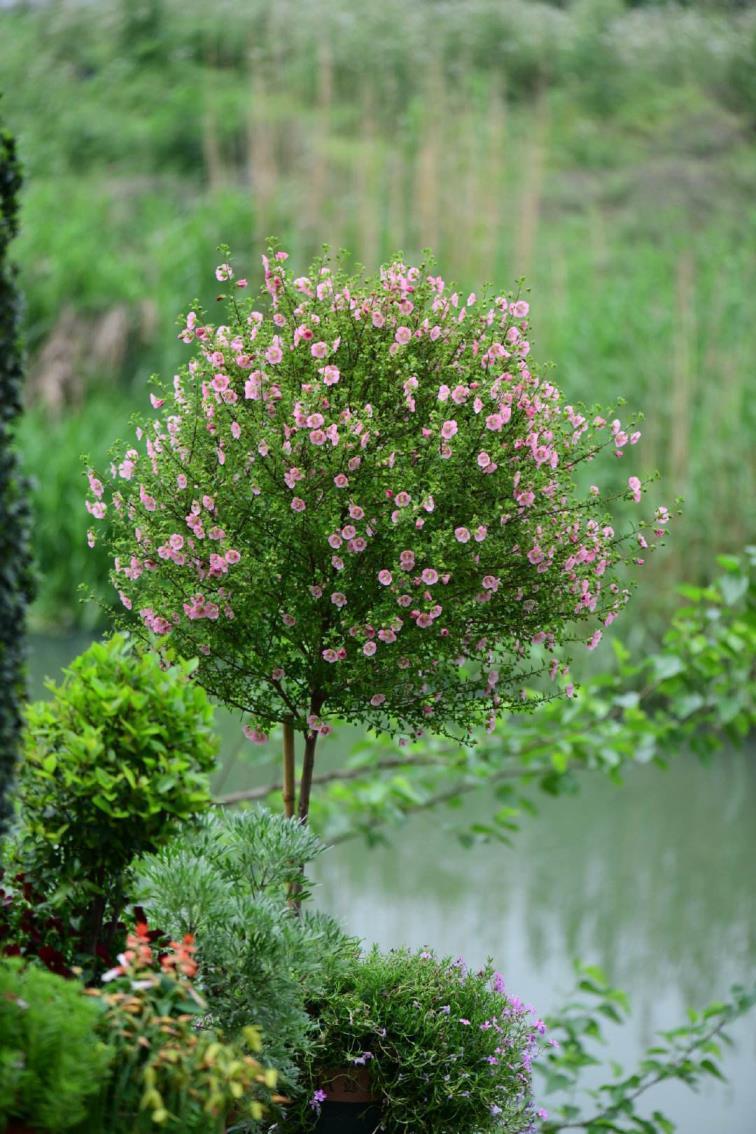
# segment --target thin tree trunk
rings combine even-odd
[[[287,818],[293,817],[295,809],[295,741],[293,725],[288,721],[283,724],[283,783],[282,790],[284,813]]]
[[[304,824],[308,821],[316,745],[318,734],[316,730],[311,730],[305,734],[305,744],[299,795],[299,821]]]

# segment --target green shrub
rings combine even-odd
[[[157,656],[139,651],[127,637],[119,635],[92,645],[67,668],[62,685],[49,684],[53,700],[30,705],[18,784],[20,824],[15,854],[28,880],[48,896],[78,910],[93,954],[112,943],[116,922],[125,902],[129,867],[136,856],[156,850],[209,802],[207,774],[213,765],[218,743],[212,733],[212,710],[203,691],[191,681],[193,662],[161,663]]]
[[[2,837],[9,810],[6,798],[14,770],[21,724],[20,705],[24,690],[23,671],[23,641],[26,607],[32,592],[29,552],[29,518],[26,498],[27,486],[21,474],[14,446],[16,420],[21,410],[21,391],[23,376],[23,361],[20,338],[21,309],[14,267],[6,263],[7,248],[17,231],[17,199],[21,184],[21,175],[13,137],[0,127],[0,562],[2,569],[0,576],[0,833]]]
[[[325,993],[312,999],[309,1009],[317,1020],[317,1034],[303,1067],[303,1093],[289,1129],[309,1128],[308,1119],[326,1099],[336,1070],[359,1067],[369,1069],[372,1088],[382,1107],[382,1129],[388,1134],[478,1134],[488,1130],[511,1134],[533,1128],[530,1068],[542,1022],[531,1023],[521,1001],[504,995],[502,977],[489,966],[475,972],[467,969],[463,959],[438,959],[431,951],[411,952],[403,948],[382,953],[375,947],[368,955],[332,969]]]
[[[32,966],[24,968],[19,960],[13,958],[0,961],[0,1127],[15,1118],[54,1134],[74,1128],[85,1118],[91,1098],[99,1088],[110,1059],[110,1051],[97,1037],[96,1029],[101,1013],[98,1005],[86,996],[81,985]]]
[[[224,1134],[229,1119],[255,1123],[262,1116],[277,1075],[246,1050],[259,1051],[262,1042],[255,1028],[246,1028],[242,1043],[230,1046],[214,1028],[206,1026],[207,1004],[191,983],[196,970],[191,939],[172,943],[156,958],[146,925],[141,924],[128,939],[128,947],[118,966],[105,976],[114,982],[107,991],[99,992],[104,1010],[101,1029],[114,1054],[114,1072],[102,1093],[96,1111],[96,1130],[109,1134],[150,1134],[158,1128],[166,1134]]]
[[[210,813],[199,830],[175,840],[143,862],[138,881],[138,894],[151,922],[177,938],[190,933],[196,938],[202,984],[213,1018],[231,1037],[240,1035],[246,1025],[257,1025],[263,1032],[265,1060],[290,1080],[294,1073],[293,1057],[307,1048],[312,1025],[305,1008],[305,988],[315,995],[322,986],[325,959],[335,966],[355,949],[330,918],[304,911],[298,917],[288,899],[294,886],[300,899],[308,897],[304,868],[324,847],[306,827],[261,809],[242,813]]]

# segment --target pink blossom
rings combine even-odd
[[[367,641],[363,646],[363,654],[368,657],[372,656],[376,653],[377,649],[377,644],[373,641]]]
[[[233,271],[231,265],[227,263],[224,263],[216,267],[215,272],[216,279],[222,282],[230,280],[233,278]]]
[[[385,702],[386,698],[384,694],[380,693],[372,696],[370,700],[370,704],[374,707],[379,707]]]
[[[264,732],[249,725],[245,725],[242,730],[245,737],[253,743],[260,745],[268,743],[268,736]]]
[[[291,508],[296,512],[302,512],[306,509],[306,504],[304,500],[298,497],[294,497],[291,502]]]
[[[464,527],[457,527],[454,532],[455,537],[459,543],[468,543],[471,537],[471,534],[468,528]]]
[[[228,564],[234,565],[240,561],[241,556],[238,550],[232,549],[228,549],[225,554],[225,559]]]
[[[641,498],[641,483],[638,477],[634,476],[628,477],[628,486],[636,503],[640,502]]]
[[[341,608],[347,605],[347,600],[346,596],[341,592],[335,592],[331,594],[331,601],[336,607]]]
[[[487,575],[483,577],[482,584],[483,588],[492,592],[496,592],[500,584],[500,580],[496,577],[491,575]]]
[[[450,419],[444,422],[441,428],[441,436],[446,440],[448,440],[455,436],[458,430],[458,426],[456,420]]]
[[[385,323],[385,319],[382,313],[378,311],[373,311],[371,315],[371,320],[374,327],[379,329],[383,327]]]
[[[517,318],[525,318],[529,312],[529,303],[523,300],[519,300],[510,305],[510,312]]]
[[[405,571],[411,571],[415,564],[415,553],[411,550],[405,550],[400,553],[399,559],[401,568]]]
[[[387,586],[391,584],[393,580],[391,572],[385,569],[379,571],[377,578],[382,585]]]
[[[395,333],[395,341],[400,345],[405,345],[410,342],[412,335],[411,328],[404,326],[399,326]]]
[[[587,643],[587,648],[591,650],[595,649],[601,640],[602,636],[602,631],[599,629],[597,629]]]
[[[343,474],[338,474],[333,478],[334,485],[338,488],[344,488],[348,486],[349,482],[348,478]]]
[[[335,366],[331,365],[327,365],[322,370],[324,385],[331,386],[339,382],[340,376],[340,370]]]
[[[328,345],[323,341],[319,341],[312,344],[310,349],[312,356],[318,359],[322,359],[325,358],[328,352]]]

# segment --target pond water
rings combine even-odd
[[[577,797],[539,800],[539,815],[525,824],[511,848],[487,843],[465,849],[449,836],[442,811],[415,818],[396,834],[391,846],[369,849],[354,841],[330,849],[319,864],[317,902],[353,933],[382,945],[429,945],[477,964],[490,955],[506,976],[508,988],[548,1015],[571,992],[573,958],[603,966],[611,982],[629,992],[634,1010],[632,1027],[612,1030],[607,1057],[628,1065],[658,1030],[683,1021],[686,1006],[700,1007],[726,995],[731,984],[752,980],[756,955],[756,889],[754,885],[756,854],[756,753],[722,756],[706,768],[693,759],[677,759],[667,773],[651,768],[634,769],[621,789],[599,779],[586,780]],[[676,1086],[655,1088],[647,1108],[662,1107],[679,1125],[680,1134],[753,1134],[756,1129],[756,1013],[734,1027],[735,1046],[726,1056],[727,1086],[713,1081],[698,1095]],[[31,644],[32,694],[42,694],[42,674],[53,675],[87,643],[84,639],[34,639]],[[224,787],[233,789],[251,781],[254,771],[236,766]],[[485,801],[470,799],[465,806],[472,817]],[[239,726],[225,721],[226,745]]]

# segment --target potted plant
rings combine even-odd
[[[528,1130],[535,1116],[531,1095],[531,1064],[544,1028],[516,998],[506,996],[501,976],[488,965],[477,971],[469,970],[462,959],[437,958],[432,951],[393,950],[385,953],[376,949],[354,959],[351,966],[334,968],[324,994],[309,1005],[318,1025],[312,1048],[303,1061],[300,1099],[289,1115],[285,1129],[348,1134],[371,1134],[377,1130],[390,1134],[483,1134],[490,1132],[513,1134]],[[333,1069],[344,1069],[364,1096],[352,1103]]]
[[[98,520],[110,520],[113,580],[125,609],[124,623],[199,660],[195,677],[212,695],[248,716],[244,731],[251,741],[265,741],[272,726],[283,727],[282,794],[285,814],[308,818],[318,739],[341,719],[404,737],[429,730],[467,739],[479,723],[491,727],[503,707],[533,709],[522,687],[541,671],[569,693],[563,648],[576,640],[593,648],[630,597],[617,568],[635,558],[638,547],[615,534],[597,485],[589,485],[581,470],[603,452],[620,457],[641,437],[637,429],[566,404],[551,377],[539,373],[530,351],[529,304],[520,294],[459,295],[429,266],[390,262],[374,277],[350,276],[337,264],[318,260],[304,277],[287,271],[287,254],[273,246],[264,258],[262,300],[246,299],[247,282],[226,261],[215,270],[228,302],[220,323],[193,309],[178,333],[194,354],[169,387],[149,396],[158,416],[140,423],[135,444],[117,452],[108,478],[89,472],[92,545]],[[618,495],[640,502],[642,482],[631,474]],[[302,738],[298,796],[295,784],[295,734]],[[660,509],[653,531],[662,535],[667,514]]]
[[[7,1134],[19,1134],[27,1130],[57,1134],[77,1128],[87,1117],[90,1105],[100,1088],[111,1058],[111,1052],[98,1036],[99,1007],[86,996],[82,986],[34,965],[25,966],[19,957],[0,960],[0,1129]]]
[[[168,1134],[224,1134],[229,1120],[258,1123],[274,1096],[277,1072],[263,1065],[253,1052],[260,1052],[261,1042],[258,1030],[249,1026],[233,1045],[207,1021],[208,1005],[193,984],[196,967],[192,937],[170,944],[159,954],[154,950],[147,926],[142,924],[128,938],[128,945],[117,966],[103,977],[109,987],[91,992],[103,1008],[100,1029],[112,1053],[113,1070],[93,1112],[93,1129],[111,1134],[148,1134],[157,1128]]]

